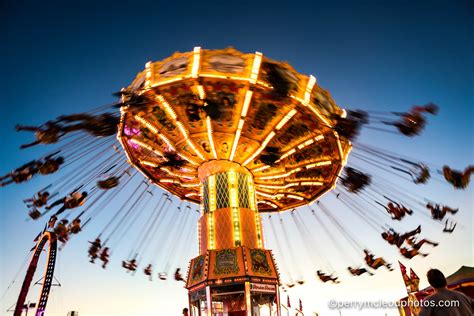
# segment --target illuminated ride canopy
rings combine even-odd
[[[209,191],[206,182],[208,175],[233,169],[240,169],[239,175],[249,177],[248,183],[253,184],[260,212],[283,211],[310,203],[335,186],[337,177],[346,161],[351,146],[347,140],[339,137],[331,128],[334,123],[334,117],[344,114],[331,97],[329,93],[318,86],[314,77],[299,74],[290,65],[264,57],[261,53],[245,54],[230,48],[223,50],[205,50],[196,47],[193,52],[177,53],[162,61],[147,63],[145,70],[140,73],[126,91],[141,95],[147,100],[145,106],[135,107],[122,107],[122,117],[119,138],[131,163],[153,182],[182,199],[201,204],[202,208],[209,208]],[[234,162],[231,168],[227,161]]]

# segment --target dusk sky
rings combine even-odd
[[[230,46],[244,52],[261,52],[272,59],[287,61],[300,73],[314,75],[319,85],[330,91],[337,104],[343,108],[383,111],[407,111],[412,105],[433,102],[440,106],[439,114],[431,117],[422,135],[412,138],[365,129],[358,140],[440,167],[446,164],[460,170],[473,163],[474,53],[474,6],[472,1],[368,1],[217,1],[213,2],[137,1],[11,1],[0,5],[3,38],[1,83],[2,87],[0,126],[2,153],[0,173],[3,174],[49,151],[43,144],[23,151],[18,146],[32,141],[33,135],[27,132],[15,133],[14,124],[39,125],[62,114],[83,112],[115,101],[112,93],[129,84],[148,61],[162,60],[177,51],[186,52],[197,46],[207,49],[218,49]],[[296,259],[278,251],[265,215],[266,248],[274,249],[279,266],[295,264],[291,269],[294,277],[302,270],[307,283],[288,292],[293,304],[301,297],[306,312],[316,311],[323,315],[338,315],[338,311],[330,311],[327,307],[328,300],[396,300],[407,295],[396,263],[401,260],[416,271],[422,280],[421,287],[426,287],[425,272],[435,266],[450,275],[463,265],[473,266],[473,183],[467,190],[456,190],[442,181],[439,175],[426,185],[420,186],[381,174],[413,194],[460,208],[455,218],[459,228],[452,234],[444,234],[428,217],[414,216],[396,227],[407,230],[422,224],[424,236],[440,242],[427,258],[404,260],[361,220],[356,218],[330,195],[321,199],[361,241],[377,254],[387,258],[397,269],[393,272],[378,270],[375,276],[350,277],[345,270],[348,264],[330,244],[305,207],[299,210],[320,242],[324,259],[332,264],[343,281],[338,285],[323,284],[313,276],[315,268],[304,248],[295,246]],[[92,240],[120,206],[120,201],[113,201],[103,214],[61,251],[56,275],[63,286],[52,290],[47,316],[65,315],[69,310],[78,310],[81,316],[136,315],[179,315],[187,303],[187,291],[175,281],[149,282],[141,272],[132,277],[119,266],[130,249],[127,244],[115,251],[108,270],[87,263],[87,240]],[[37,178],[25,184],[8,186],[0,189],[0,315],[15,303],[24,271],[8,289],[33,244],[32,240],[44,226],[44,221],[25,221],[28,211],[21,201],[62,176],[58,174],[50,177]],[[186,272],[187,260],[198,255],[197,243],[194,237],[183,249],[182,258],[174,259]],[[342,310],[342,315],[397,315],[398,310]],[[289,224],[290,245],[298,245],[298,231]],[[197,213],[184,229],[195,234]],[[164,249],[171,240],[164,232],[162,240]],[[342,245],[347,241],[334,230],[334,235]],[[362,257],[352,253],[353,261],[362,263]],[[290,214],[282,214],[285,223],[291,223]],[[135,239],[137,232],[129,231],[130,239]]]

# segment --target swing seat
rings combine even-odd
[[[28,213],[28,215],[34,220],[35,220],[41,217],[41,212],[36,209],[33,210]]]
[[[159,275],[159,279],[162,280],[166,280],[167,278],[167,273],[163,272],[158,274]]]

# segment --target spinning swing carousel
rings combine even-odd
[[[186,283],[192,315],[211,315],[221,312],[231,315],[258,315],[257,309],[265,308],[276,310],[279,316],[279,275],[271,250],[265,249],[260,213],[287,211],[311,203],[334,188],[351,148],[350,142],[332,129],[335,117],[345,115],[328,93],[317,85],[315,77],[298,74],[290,65],[264,57],[261,53],[245,54],[233,49],[217,50],[206,50],[196,47],[193,52],[177,53],[161,62],[149,62],[128,88],[122,91],[122,101],[126,103],[127,94],[143,95],[145,101],[140,107],[122,106],[118,137],[131,164],[153,183],[183,200],[200,204],[201,216],[198,222],[199,256],[191,260]]]
[[[396,246],[403,257],[410,259],[418,255],[428,255],[418,251],[423,243],[437,244],[424,239],[417,241],[421,227],[405,234],[397,233],[392,225],[413,214],[430,218],[430,224],[444,225],[443,233],[452,233],[457,226],[452,217],[458,210],[403,190],[389,180],[367,173],[365,168],[373,167],[418,185],[427,183],[430,178],[440,175],[456,189],[466,189],[474,169],[471,165],[463,171],[437,166],[369,145],[354,141],[361,127],[394,133],[379,126],[393,125],[400,134],[410,137],[419,135],[426,124],[425,114],[436,115],[438,108],[434,103],[414,107],[408,112],[367,112],[359,110],[347,111],[340,109],[327,91],[318,86],[314,77],[299,74],[290,65],[264,57],[261,53],[245,54],[230,48],[222,50],[202,50],[198,47],[191,52],[177,53],[162,61],[149,62],[130,85],[119,92],[120,101],[89,112],[61,116],[38,127],[17,125],[17,130],[34,131],[36,139],[33,143],[22,145],[21,149],[41,144],[55,144],[68,134],[68,141],[51,153],[18,167],[0,178],[0,187],[29,180],[38,175],[49,175],[63,168],[72,168],[71,172],[24,201],[33,220],[42,219],[53,207],[62,205],[49,219],[41,236],[50,234],[64,246],[69,239],[79,233],[115,199],[124,196],[124,201],[89,247],[90,262],[100,259],[105,269],[111,252],[128,231],[139,231],[128,260],[121,265],[133,275],[153,242],[159,244],[144,272],[152,280],[152,268],[162,243],[159,232],[171,241],[160,255],[169,261],[158,274],[160,280],[166,280],[170,266],[169,257],[179,257],[195,233],[186,223],[197,223],[199,255],[190,261],[186,281],[176,269],[174,280],[185,281],[192,315],[280,315],[279,290],[296,286],[291,272],[280,257],[283,273],[289,282],[282,282],[271,250],[266,249],[261,214],[266,213],[278,252],[282,254],[278,236],[281,232],[291,258],[296,257],[289,243],[289,235],[280,213],[289,212],[308,254],[319,253],[319,240],[315,239],[302,216],[306,205],[317,226],[328,235],[332,244],[351,265],[347,268],[352,276],[369,275],[382,266],[392,271],[391,265],[380,257],[376,258],[360,240],[319,199],[330,190],[340,204],[361,219],[390,245]],[[340,283],[331,264],[322,255],[311,263],[318,269],[316,275],[324,283]],[[327,226],[333,226],[354,250],[358,257],[365,254],[366,269],[351,259]],[[25,278],[15,313],[20,316],[34,269]],[[45,310],[49,289],[48,285],[41,297],[39,315]],[[146,208],[160,187],[163,191],[155,207]],[[140,229],[131,228],[140,215],[148,218]],[[199,218],[193,218],[190,204],[200,204]],[[277,232],[271,218],[274,213],[280,218],[281,231]],[[171,212],[172,195],[181,201],[175,212]],[[49,200],[58,193],[64,196],[55,202]],[[352,145],[351,162],[345,167]],[[29,266],[37,265],[34,256]],[[295,283],[304,284],[303,277]],[[135,177],[139,172],[146,178]]]

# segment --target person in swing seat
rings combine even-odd
[[[400,234],[391,229],[381,234],[382,238],[388,242],[389,244],[394,245],[400,248],[405,241],[409,238],[414,236],[420,233],[421,231],[421,226],[418,226],[415,230],[408,232],[404,234]]]
[[[88,254],[91,259],[90,260],[91,263],[95,263],[95,259],[98,257],[98,253],[101,248],[102,247],[100,238],[96,238],[93,242],[89,241],[89,243],[92,245],[89,247]]]
[[[148,264],[144,269],[144,274],[148,276],[150,281],[152,281],[152,264]]]
[[[364,258],[368,266],[375,270],[383,266],[387,268],[389,271],[393,271],[393,269],[391,266],[391,264],[387,263],[384,259],[380,257],[376,258],[375,257],[373,254],[371,254],[369,250],[365,249],[364,248],[365,257],[366,258]]]
[[[183,281],[183,282],[185,281],[180,272],[180,268],[177,268],[175,272],[174,277],[176,281]]]
[[[370,275],[374,275],[373,273],[368,270],[364,268],[356,268],[348,267],[348,271],[354,276],[359,276],[365,273],[369,274]]]
[[[104,263],[102,263],[102,267],[104,270],[109,262],[109,255],[110,257],[109,250],[110,250],[109,247],[104,247],[100,253],[99,259]]]
[[[415,248],[410,248],[410,249],[402,247],[401,249],[400,247],[400,252],[405,258],[410,259],[418,255],[425,257],[429,255],[424,253],[419,252],[419,250]]]
[[[320,270],[317,270],[316,274],[321,281],[325,283],[327,282],[331,282],[336,284],[341,282],[338,279],[338,277],[334,277],[331,273],[331,275],[328,275],[324,273]]]
[[[54,202],[50,205],[46,206],[47,211],[48,210],[58,205],[63,204],[63,205],[55,214],[55,215],[59,215],[67,209],[72,209],[80,206],[83,205],[88,194],[87,192],[77,192],[77,191],[72,193],[68,196],[62,198]]]
[[[30,203],[32,204],[27,204],[27,207],[35,207],[39,208],[43,206],[47,205],[48,199],[50,197],[50,193],[47,191],[43,191],[45,192],[39,191],[41,192],[37,192],[36,195],[32,198],[27,199],[23,200],[26,203]]]

